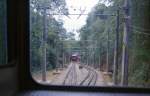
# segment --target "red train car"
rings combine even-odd
[[[78,54],[75,54],[71,55],[71,59],[70,57],[71,61],[77,62],[80,61],[80,56]]]

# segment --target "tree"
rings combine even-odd
[[[111,68],[110,66],[107,66],[107,69],[106,66],[106,61],[108,62],[109,59],[106,60],[105,58],[106,58],[106,53],[107,51],[107,55],[108,57],[108,50],[110,50],[112,50],[114,45],[109,48],[108,47],[108,43],[106,41],[110,42],[111,46],[113,44],[114,38],[114,30],[115,22],[113,17],[106,15],[98,15],[101,14],[111,14],[114,12],[110,9],[112,8],[110,5],[110,8],[105,6],[104,4],[97,4],[92,11],[88,16],[86,25],[80,29],[80,35],[81,41],[85,41],[82,45],[84,47],[85,47],[84,49],[86,49],[86,47],[89,47],[91,46],[95,49],[90,51],[94,51],[94,55],[93,53],[91,57],[87,57],[90,59],[91,59],[91,63],[93,62],[97,63],[99,59],[94,59],[96,58],[100,58],[99,56],[101,55],[101,60],[102,58],[103,64],[104,66],[105,65],[105,68],[108,72],[109,70],[110,72]],[[113,30],[111,31],[113,32],[109,32],[109,33],[111,37],[108,38],[108,28],[109,29]],[[85,42],[87,41],[85,40],[89,41],[90,42]],[[96,64],[96,66],[98,65],[100,64]],[[103,46],[105,48],[102,48]],[[100,46],[101,48],[99,48]],[[109,49],[107,50],[105,49]],[[110,53],[112,53],[111,51]],[[91,54],[90,52],[89,54]],[[104,65],[104,63],[104,61],[105,63]],[[112,19],[114,20],[111,20]],[[102,50],[103,49],[105,50]],[[99,52],[101,53],[98,53]]]
[[[130,47],[129,53],[130,51],[129,58],[129,85],[136,86],[143,86],[148,87],[150,84],[150,74],[149,76],[150,65],[149,60],[150,56],[150,52],[149,47],[150,43],[149,42],[150,38],[148,34],[149,34],[149,31],[147,31],[149,28],[150,22],[150,14],[148,10],[149,10],[150,6],[150,1],[148,0],[142,1],[144,0],[134,0],[130,3],[132,4],[131,7],[131,25],[130,27],[132,32],[129,34],[129,38],[131,42],[129,44],[129,49]]]
[[[43,48],[41,44],[42,44],[42,39],[43,27],[43,12],[42,7],[51,7],[47,10],[46,14],[47,14],[45,19],[46,19],[47,22],[46,27],[47,39],[46,43],[47,41],[45,48],[46,46],[47,50],[46,55],[49,56],[45,58],[47,58],[47,63],[48,69],[52,69],[56,68],[56,62],[55,62],[57,58],[56,57],[56,50],[55,50],[57,45],[56,44],[56,40],[58,43],[58,40],[67,38],[66,37],[66,31],[63,27],[63,23],[61,22],[56,21],[54,17],[52,16],[48,16],[48,11],[51,10],[51,12],[56,13],[62,13],[66,14],[67,12],[67,10],[66,5],[64,0],[59,0],[59,2],[56,0],[31,0],[30,3],[30,10],[31,16],[30,14],[31,26],[31,59],[32,69],[30,70],[35,71],[42,69],[39,67],[41,66],[40,64],[43,52],[42,51]]]

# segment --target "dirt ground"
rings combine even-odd
[[[70,68],[71,68],[71,64],[66,68],[62,68],[57,70],[57,71],[55,70],[47,71],[46,77],[47,81],[46,82],[42,82],[42,74],[40,72],[35,74],[34,72],[32,75],[34,80],[38,82],[39,83],[43,83],[55,85],[63,85],[63,83]],[[109,86],[113,85],[112,82],[111,76],[106,74],[106,73],[96,70],[97,74],[98,74],[97,76],[97,80],[95,86]],[[77,84],[75,85],[79,85],[80,82],[85,78],[88,73],[88,71],[84,68],[79,68],[79,64],[75,64],[76,72],[77,76],[76,80],[77,78]]]

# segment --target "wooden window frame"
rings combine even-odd
[[[30,29],[29,26],[30,25],[29,18],[29,0],[10,0],[8,6],[9,4],[8,13],[8,17],[9,25],[8,27],[10,32],[9,41],[11,41],[12,44],[10,48],[14,48],[10,50],[10,59],[13,60],[12,58],[14,58],[17,62],[18,72],[19,86],[20,91],[33,90],[46,90],[65,91],[73,91],[92,92],[111,92],[116,93],[120,92],[127,93],[150,93],[150,88],[142,88],[124,87],[110,87],[106,86],[102,87],[96,87],[72,86],[67,86],[49,85],[43,85],[36,82],[33,79],[30,72],[30,57],[29,52],[30,46],[29,41],[30,43],[29,36]],[[14,51],[12,54],[11,51],[15,50]],[[15,21],[15,25],[14,23]]]

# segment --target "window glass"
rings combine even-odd
[[[7,32],[6,29],[7,31],[6,24],[6,0],[0,0],[0,65],[8,63],[7,62],[7,39],[6,41],[7,37],[6,39]]]
[[[84,86],[119,86],[142,87],[150,87],[150,41],[150,20],[149,15],[150,0],[137,0],[139,1],[131,0],[66,0],[30,0],[30,51],[31,73],[33,77],[37,82],[55,85],[61,85]]]

